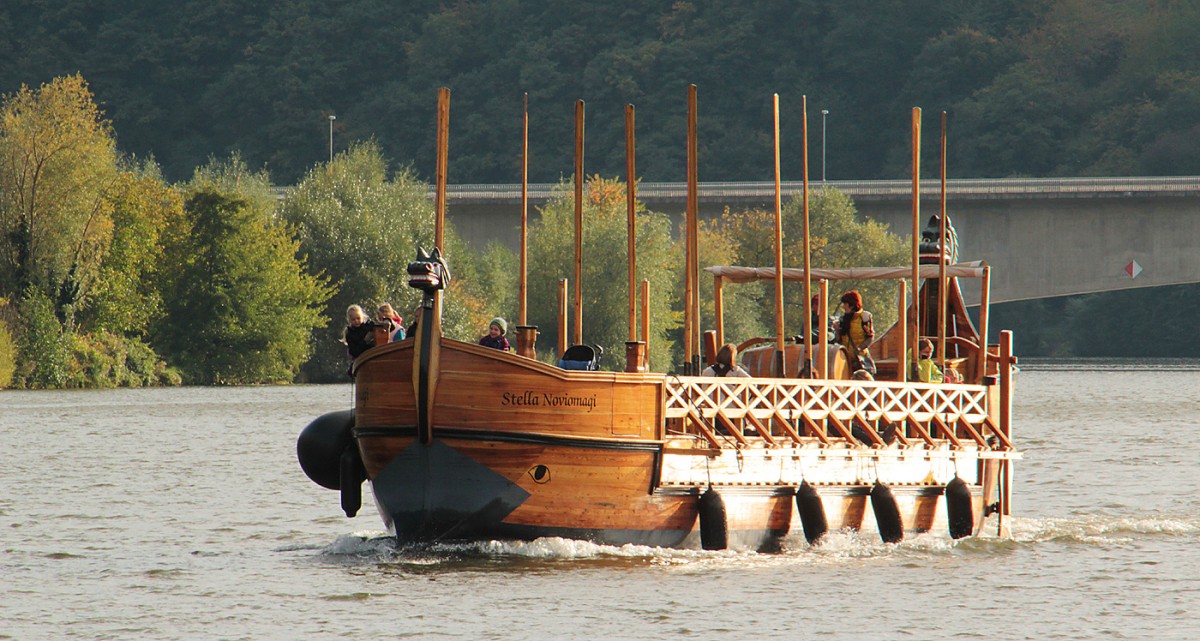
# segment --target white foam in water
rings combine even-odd
[[[1013,534],[1015,539],[1022,542],[1041,542],[1050,540],[1073,539],[1088,543],[1110,543],[1127,542],[1143,534],[1159,534],[1167,536],[1186,536],[1200,533],[1200,520],[1165,517],[1116,517],[1100,515],[1086,515],[1072,518],[1027,518],[1014,521]]]
[[[1098,544],[1121,543],[1143,534],[1194,535],[1200,532],[1200,520],[1171,518],[1119,518],[1091,515],[1064,519],[1010,517],[1006,522],[1012,534],[1011,540],[993,537],[994,519],[986,526],[984,535],[955,541],[941,533],[931,532],[908,536],[899,543],[883,543],[877,533],[846,530],[828,532],[818,546],[810,546],[797,534],[783,541],[782,551],[775,553],[730,550],[710,551],[631,545],[616,546],[556,537],[541,538],[531,541],[493,541],[400,545],[383,531],[365,530],[342,535],[321,549],[321,554],[342,557],[401,559],[405,562],[434,564],[468,555],[552,560],[625,559],[644,559],[656,564],[672,565],[742,563],[749,561],[761,563],[835,563],[847,560],[883,559],[900,555],[940,555],[954,550],[988,552],[996,546],[1068,540]]]
[[[476,552],[485,554],[532,558],[557,559],[582,559],[608,557],[651,558],[694,556],[701,553],[697,551],[634,545],[613,546],[556,537],[549,537],[528,541],[491,541],[456,545],[458,551]],[[732,554],[726,552],[718,554]]]
[[[369,556],[390,553],[394,547],[394,539],[388,536],[385,532],[364,530],[340,536],[320,551],[324,554],[350,556]]]

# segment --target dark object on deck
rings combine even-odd
[[[603,353],[603,349],[597,345],[592,346],[580,344],[569,347],[563,354],[558,363],[558,367],[569,370],[590,371],[596,371],[599,367],[599,363]]]

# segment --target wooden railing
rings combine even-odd
[[[989,416],[989,388],[981,385],[931,384],[827,380],[804,380],[698,377],[671,377],[666,383],[666,415],[669,431],[694,434],[708,440],[713,447],[748,446],[756,438],[769,447],[803,443],[806,436],[830,445],[836,438],[883,447],[893,437],[904,445],[922,441],[931,447],[945,442],[956,449],[968,441],[984,449],[1013,449],[1006,431]]]

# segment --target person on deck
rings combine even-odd
[[[861,294],[855,290],[850,290],[840,298],[843,309],[843,313],[837,327],[837,341],[848,349],[851,361],[852,369],[871,369],[873,362],[870,358],[868,348],[875,337],[871,314],[864,309]]]
[[[702,372],[702,376],[735,377],[752,377],[748,372],[736,364],[737,352],[736,346],[730,343],[721,347],[717,354],[715,364],[707,368]]]
[[[834,332],[836,328],[836,321],[832,322],[825,340],[821,340],[820,333],[820,311],[819,307],[820,299],[820,295],[814,294],[811,298],[810,304],[811,316],[811,329],[813,341],[816,344],[832,343],[836,342]],[[802,343],[802,336],[795,336],[795,342]]]
[[[479,341],[479,345],[505,351],[510,351],[510,344],[505,335],[507,331],[507,322],[501,317],[496,317],[489,323],[488,334],[482,337]]]
[[[938,367],[932,360],[933,350],[932,342],[928,339],[921,339],[919,343],[919,358],[916,365],[915,378],[918,382],[933,383],[941,383],[944,379],[942,371]]]
[[[374,345],[374,333],[375,323],[369,320],[361,306],[354,304],[348,307],[346,312],[347,326],[344,333],[343,342],[346,346],[351,359],[355,358]]]
[[[383,303],[377,308],[376,321],[377,324],[386,324],[390,325],[389,332],[389,340],[393,342],[403,340],[406,335],[403,326],[403,318],[387,303]]]

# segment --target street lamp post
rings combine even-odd
[[[826,171],[825,169],[826,165],[825,161],[826,157],[826,118],[830,112],[828,109],[821,109],[822,121],[822,183],[826,182]]]
[[[329,159],[331,163],[333,159],[333,131],[334,121],[336,118],[336,116],[332,114],[328,116],[329,124]]]

